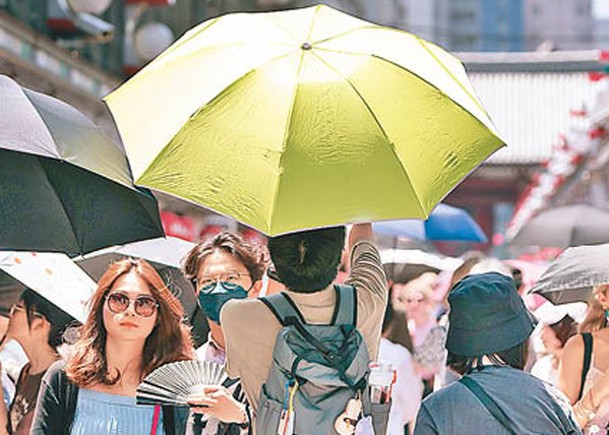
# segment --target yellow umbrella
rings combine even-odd
[[[460,61],[440,48],[406,32],[375,25],[321,5],[302,9],[270,13],[232,14],[206,21],[186,34],[124,85],[105,98],[118,125],[137,183],[184,198],[234,218],[271,236],[296,230],[359,221],[427,217],[432,209],[453,187],[503,144],[477,98]]]

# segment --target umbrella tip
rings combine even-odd
[[[307,42],[306,42],[302,44],[301,47],[302,50],[311,50],[312,48],[311,44]]]

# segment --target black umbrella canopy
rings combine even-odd
[[[594,287],[603,284],[609,284],[609,243],[600,245],[584,246],[569,248],[554,261],[547,270],[539,279],[531,291],[544,297],[554,304],[562,304],[574,302],[588,302]]]
[[[21,87],[10,78],[0,75],[0,222],[0,248],[18,250],[64,252],[73,256],[113,245],[162,236],[163,232],[156,200],[149,190],[134,187],[127,160],[121,147],[108,138],[99,128],[73,107],[59,100]]]
[[[571,246],[590,245],[609,242],[609,213],[599,209],[585,205],[572,205],[574,206],[559,207],[542,212],[525,225],[513,239],[512,244],[519,245],[529,245],[549,247],[567,248]]]

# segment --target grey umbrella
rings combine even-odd
[[[121,147],[112,141],[96,126],[77,110],[62,101],[21,87],[10,78],[0,75],[0,248],[14,250],[41,251],[57,251],[75,255],[122,243],[162,236],[163,232],[156,200],[149,191],[134,187],[127,160]]]
[[[516,235],[511,243],[517,245],[529,245],[564,248],[572,246],[597,244],[609,242],[609,213],[599,209],[585,205],[575,205],[550,209],[541,213],[525,225]]]
[[[587,302],[595,286],[609,283],[609,244],[600,244],[602,245],[582,246],[569,248],[551,264],[544,274],[540,277],[535,286],[531,289],[531,293],[539,294],[555,304],[561,304],[581,301]]]

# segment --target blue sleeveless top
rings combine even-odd
[[[138,434],[147,435],[151,433],[154,411],[154,406],[136,405],[135,397],[124,396],[94,391],[89,389],[80,389],[78,396],[71,435],[133,435]],[[164,435],[162,416],[162,411],[159,416],[156,435]]]

